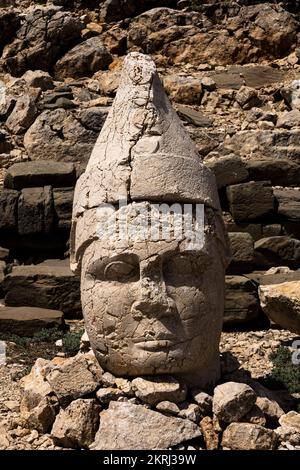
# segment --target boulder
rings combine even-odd
[[[259,288],[259,295],[262,308],[264,312],[273,322],[282,327],[298,334],[300,334],[300,281],[292,281],[290,282],[285,282],[280,284],[262,285]]]
[[[272,450],[276,449],[278,439],[276,433],[259,425],[248,423],[231,423],[226,429],[223,434],[222,443],[222,447],[232,450]]]
[[[254,404],[250,411],[244,415],[241,421],[244,422],[250,423],[262,426],[266,426],[266,420],[265,416],[263,412],[257,405],[258,404]]]
[[[235,421],[239,421],[245,414],[249,412],[255,403],[256,399],[256,395],[252,388],[246,384],[234,382],[227,382],[216,387],[214,391],[213,402],[213,412],[219,420],[227,423],[231,423]]]
[[[202,86],[200,80],[192,76],[180,75],[176,74],[172,74],[164,77],[163,84],[165,89],[171,100],[180,103],[190,105],[199,105],[201,100],[202,92]]]
[[[173,415],[177,416],[179,414],[180,410],[178,406],[175,403],[167,401],[162,401],[156,405],[156,409],[162,413]]]
[[[210,415],[212,412],[212,397],[206,393],[201,390],[197,389],[193,389],[191,393],[192,397],[199,407],[201,415],[203,416]]]
[[[80,35],[83,25],[75,16],[68,12],[61,11],[60,9],[51,6],[43,8],[38,7],[31,10],[25,17],[21,27],[17,33],[17,37],[9,44],[4,49],[2,58],[8,71],[14,76],[20,77],[27,70],[41,70],[46,71],[50,70],[60,55],[67,49],[73,46],[75,42],[80,40]]]
[[[269,427],[273,427],[278,424],[278,421],[280,417],[284,414],[284,412],[277,402],[267,397],[261,397],[257,396],[256,404],[260,409],[263,413],[266,419],[267,426]]]
[[[249,175],[245,164],[239,156],[233,154],[229,154],[231,155],[211,157],[205,160],[205,164],[214,172],[216,179],[218,188],[222,188],[231,185],[247,180]]]
[[[107,69],[109,65],[113,60],[111,55],[103,44],[101,37],[93,37],[88,39],[76,46],[65,54],[56,64],[54,69],[55,77],[60,80],[69,77],[77,78],[91,76],[99,70]]]
[[[257,181],[270,180],[273,185],[284,186],[296,186],[299,184],[300,174],[300,165],[295,161],[290,160],[281,158],[271,159],[270,158],[264,159],[259,158],[254,160],[252,159],[247,161],[246,164],[250,179]]]
[[[143,406],[124,402],[111,402],[108,409],[100,413],[100,428],[96,435],[95,441],[91,447],[94,450],[156,450],[169,449],[170,447],[201,436],[201,432],[198,426],[190,420],[167,416],[155,411],[149,410]]]
[[[290,108],[298,110],[300,109],[300,80],[294,80],[280,90],[280,92],[285,101],[289,106]]]
[[[228,234],[229,236],[231,251],[232,255],[231,262],[229,269],[237,269],[241,272],[245,272],[253,267],[254,259],[254,241],[252,237],[249,233],[239,232],[232,232]]]
[[[227,195],[231,213],[236,221],[241,221],[250,220],[268,216],[274,211],[274,198],[272,188],[269,182],[252,182],[238,184],[227,187]]]
[[[51,76],[47,72],[40,70],[27,70],[21,77],[28,85],[29,86],[33,88],[39,88],[43,91],[49,90],[54,88],[53,80]]]
[[[285,128],[290,129],[294,127],[299,127],[300,125],[300,111],[297,109],[287,112],[284,113],[279,116],[277,123],[277,127],[280,128]]]
[[[193,403],[184,402],[179,405],[180,411],[178,415],[178,417],[182,418],[187,419],[196,423],[199,423],[201,417],[201,413],[200,408],[199,406]]]
[[[59,109],[43,111],[25,134],[24,139],[24,145],[27,152],[30,156],[32,160],[45,160],[86,163],[88,159],[99,133],[85,128],[80,122],[72,113],[72,111],[59,108]]]
[[[180,104],[176,106],[176,110],[180,118],[192,125],[198,127],[212,127],[212,120],[206,116],[200,111],[197,111],[190,107],[186,106]]]
[[[102,371],[96,362],[95,358],[89,354],[82,354],[64,360],[61,364],[53,365],[46,375],[46,379],[59,400],[60,404],[64,407],[68,405],[74,400],[88,395],[96,391],[99,386],[101,374]]]
[[[71,448],[87,448],[93,442],[99,426],[99,415],[101,408],[95,399],[77,399],[64,409],[62,409],[57,416],[51,432],[51,436],[55,444],[62,447]]]
[[[255,262],[257,267],[268,268],[274,266],[287,266],[296,268],[299,266],[300,258],[300,241],[287,236],[276,236],[272,237],[263,238],[255,242],[254,246],[255,252]]]
[[[31,96],[26,94],[18,98],[13,110],[6,121],[6,125],[10,132],[14,134],[21,134],[25,132],[33,123],[37,115],[38,110],[35,103],[35,99]]]
[[[258,297],[256,284],[250,280],[243,276],[231,276],[227,275],[225,283],[225,297],[224,320],[224,325],[231,325],[248,322],[255,319],[258,315],[260,310]]]
[[[107,388],[101,388],[97,391],[96,396],[98,400],[102,405],[106,405],[110,403],[110,401],[117,401],[120,397],[124,397],[124,392],[118,389],[110,387],[105,387]]]
[[[6,248],[4,248],[0,246],[0,261],[7,261],[9,257],[9,250]]]
[[[300,446],[300,414],[294,411],[291,411],[286,414],[282,415],[279,420],[280,426],[275,431],[279,438],[282,442],[288,442],[293,445]]]
[[[57,398],[54,396],[52,388],[46,380],[46,374],[47,368],[51,362],[41,358],[38,358],[31,370],[30,374],[24,377],[19,381],[22,388],[22,395],[20,407],[20,417],[25,420],[27,427],[39,430],[42,433],[47,433],[50,429],[55,419],[56,413],[58,410],[58,405]]]
[[[278,214],[282,217],[294,221],[300,221],[300,189],[292,188],[274,188],[274,195],[278,204]]]
[[[51,186],[44,186],[46,187],[28,188],[22,189],[20,197],[18,201],[18,231],[20,235],[28,235],[44,233],[50,233],[53,228],[53,216],[54,218],[53,209],[53,198]]]
[[[80,290],[80,284],[79,279],[75,277],[68,266],[56,259],[56,262],[49,265],[43,263],[39,265],[27,265],[13,267],[12,272],[5,278],[4,287],[6,294],[6,305],[15,307],[20,306],[29,306],[62,310],[67,318],[77,318],[81,316]]]
[[[63,314],[61,311],[32,307],[9,307],[1,307],[0,312],[0,330],[12,333],[21,336],[32,336],[40,330],[45,328],[60,327],[64,326],[63,318]]]
[[[242,86],[236,94],[235,98],[237,102],[242,108],[242,109],[246,110],[250,109],[254,107],[258,107],[262,104],[260,99],[256,90],[250,87],[244,86]]]
[[[4,181],[4,187],[8,189],[15,189],[20,190],[24,188],[47,186],[51,186],[58,188],[68,186],[74,186],[76,182],[76,174],[74,165],[71,163],[38,160],[38,162],[34,161],[16,163],[7,170]]]
[[[54,211],[55,211],[56,221],[59,229],[70,230],[71,226],[72,212],[74,193],[74,188],[73,187],[69,188],[65,188],[53,189]]]
[[[142,377],[135,378],[132,382],[132,386],[136,396],[142,401],[151,405],[155,405],[162,401],[167,400],[172,402],[177,403],[184,401],[186,397],[187,391],[185,387],[176,379],[172,377],[168,376],[159,376],[155,377],[147,377],[141,378]]]
[[[14,190],[2,189],[0,187],[0,231],[15,231],[17,227],[17,207],[19,192]]]

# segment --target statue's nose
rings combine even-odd
[[[141,261],[140,274],[140,290],[138,299],[132,304],[132,313],[137,316],[141,314],[155,316],[157,317],[171,314],[175,312],[176,308],[174,300],[168,295],[165,283],[162,275],[161,264],[159,258],[155,257],[142,262]]]

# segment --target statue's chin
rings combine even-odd
[[[104,354],[95,348],[94,351],[96,357],[103,369],[117,376],[125,376],[132,377],[148,375],[155,375],[166,374],[180,377],[189,385],[206,389],[217,382],[220,376],[220,365],[219,354],[214,354],[213,357],[207,357],[201,356],[189,358],[186,356],[185,351],[178,348],[172,351],[172,348],[162,348],[159,351],[159,344],[153,345],[150,350],[140,347],[131,348],[130,351],[124,351],[122,355],[120,350],[110,354]]]

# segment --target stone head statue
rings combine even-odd
[[[216,381],[219,375],[219,343],[223,316],[224,274],[228,259],[228,243],[222,220],[214,177],[209,169],[204,166],[193,143],[166,96],[152,60],[144,55],[132,52],[125,60],[120,85],[111,110],[95,145],[85,172],[76,183],[71,240],[71,266],[73,271],[81,274],[81,297],[87,332],[95,355],[103,368],[118,376],[169,374],[181,376],[191,383],[203,387]]]

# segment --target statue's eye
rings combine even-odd
[[[138,258],[134,256],[127,255],[123,255],[114,259],[105,258],[99,259],[92,263],[87,270],[86,277],[91,280],[96,281],[127,282],[134,282],[139,280],[140,273],[139,272],[139,265]]]
[[[130,282],[137,281],[139,278],[139,270],[137,265],[128,262],[122,261],[114,261],[105,266],[104,272],[104,276],[105,280],[109,281]]]
[[[192,254],[178,254],[172,257],[165,259],[163,263],[163,273],[164,279],[168,284],[176,286],[185,285],[196,285],[200,283],[204,272],[207,267],[207,260],[205,256],[201,256],[198,254],[190,253]]]

